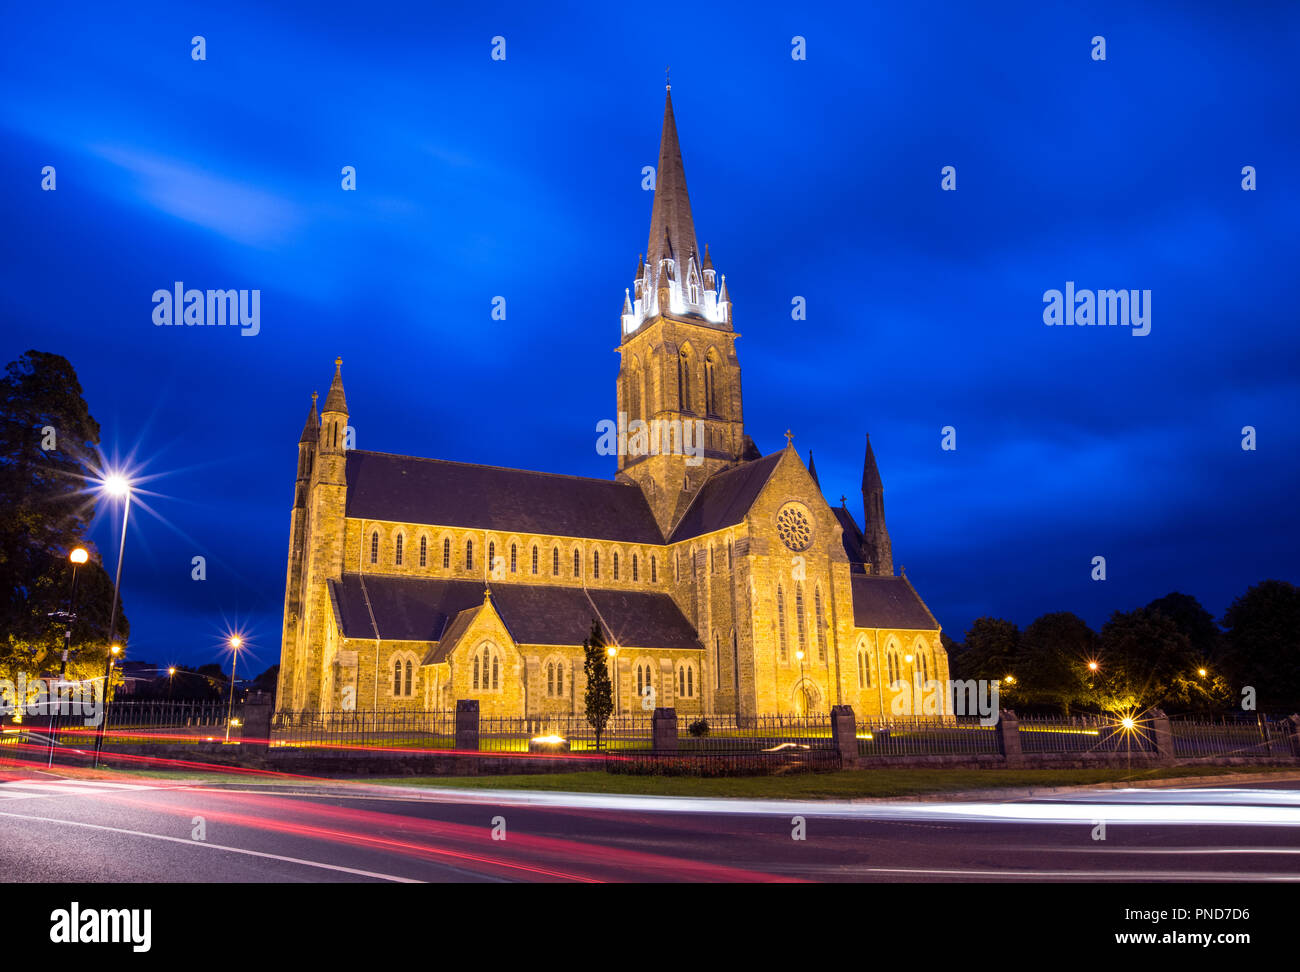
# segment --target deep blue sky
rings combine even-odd
[[[595,454],[595,422],[613,415],[620,304],[646,240],[652,194],[641,190],[641,166],[656,162],[667,63],[697,229],[734,297],[748,430],[765,453],[779,448],[789,426],[802,453],[813,448],[826,496],[858,512],[863,433],[870,430],[883,477],[895,556],[954,638],[982,613],[1026,623],[1047,610],[1076,610],[1092,624],[1175,589],[1196,595],[1216,616],[1252,582],[1297,572],[1297,269],[1300,7],[1290,5],[919,5],[818,11],[813,5],[644,6],[343,4],[322,1],[267,10],[263,4],[11,7],[6,13],[0,72],[3,361],[34,347],[72,360],[109,452],[134,453],[151,474],[150,514],[133,515],[122,588],[136,660],[199,662],[212,658],[228,624],[248,631],[259,670],[276,661],[297,440],[314,388],[324,393],[339,353],[359,448],[598,476],[613,475],[613,459]],[[152,326],[150,294],[179,279],[189,286],[262,290],[262,334]],[[1044,327],[1042,293],[1069,280],[1081,287],[1152,289],[1152,332]],[[113,524],[102,514],[93,535],[109,560],[117,551]],[[358,167],[359,191],[340,191],[342,165]],[[957,166],[958,191],[940,192],[939,169]],[[1240,427],[1257,426],[1259,451],[1242,452]],[[1107,556],[1109,580],[1089,580],[1091,557]],[[1240,190],[1244,164],[1258,167],[1259,191]],[[790,321],[792,296],[807,297],[808,322]],[[193,555],[208,557],[208,581],[189,579]],[[57,166],[57,191],[40,191],[40,168]],[[939,450],[943,425],[958,429],[957,452]],[[206,36],[208,60],[190,60],[192,35]],[[1107,37],[1107,61],[1089,58],[1093,35]],[[807,61],[789,57],[794,34],[807,37]],[[508,298],[507,321],[490,319],[493,296]],[[488,57],[496,34],[507,38],[505,63]]]

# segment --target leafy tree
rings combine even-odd
[[[85,402],[74,369],[63,356],[30,350],[8,365],[0,384],[0,508],[6,512],[0,519],[0,671],[54,674],[60,669],[71,577],[67,551],[84,542],[94,508],[93,497],[85,489],[100,431]],[[89,562],[79,567],[69,674],[92,667],[98,653],[98,671],[84,673],[86,677],[102,677],[108,624],[113,598],[112,581],[94,551]],[[119,606],[118,635],[124,639],[130,628]]]
[[[1017,658],[1021,633],[1015,624],[1006,620],[988,617],[982,617],[975,620],[966,635],[965,646],[949,664],[954,678],[969,678],[995,680],[1001,679],[1010,672]]]
[[[1130,612],[1115,612],[1101,630],[1101,668],[1096,685],[1096,702],[1107,711],[1141,710],[1158,704],[1168,707],[1203,709],[1222,703],[1223,682],[1198,676],[1200,664],[1189,639],[1176,622],[1159,611],[1141,608]]]
[[[1256,689],[1258,708],[1292,711],[1300,710],[1300,588],[1281,580],[1266,580],[1253,586],[1233,601],[1223,618],[1226,634],[1225,664],[1236,684],[1234,694],[1249,685]]]
[[[591,633],[583,643],[584,655],[584,670],[587,684],[584,697],[587,720],[595,731],[597,749],[600,748],[601,737],[613,711],[612,684],[608,667],[606,647],[600,625],[594,618]]]
[[[267,693],[271,695],[273,700],[276,693],[280,666],[278,663],[271,666],[265,671],[256,677],[253,682],[253,687],[258,690]]]
[[[1158,611],[1175,622],[1181,632],[1186,636],[1195,655],[1207,668],[1218,664],[1222,657],[1224,645],[1223,633],[1212,616],[1195,597],[1178,592],[1173,592],[1147,604],[1147,610]]]
[[[1026,628],[1020,640],[1017,660],[1014,665],[1017,680],[1015,690],[1018,696],[1033,704],[1055,706],[1068,715],[1072,706],[1086,704],[1090,699],[1089,685],[1094,679],[1088,663],[1097,659],[1098,651],[1098,637],[1082,619],[1069,611],[1042,615]]]

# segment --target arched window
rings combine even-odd
[[[517,573],[517,545],[512,542],[510,550],[510,573]]]
[[[473,657],[473,688],[477,691],[480,687],[480,667],[481,663],[479,654],[475,653]]]
[[[686,687],[685,666],[679,666],[678,671],[678,694],[684,698],[686,694]]]
[[[783,662],[788,659],[788,654],[784,597],[782,588],[778,585],[777,592],[778,638],[779,659]]]
[[[638,558],[636,552],[632,556],[631,566],[632,564],[632,582],[638,582]]]
[[[403,549],[404,539],[403,535],[398,534],[395,541],[394,562],[397,566],[402,565],[403,559]]]
[[[689,365],[686,351],[682,349],[679,353],[678,366],[679,376],[679,396],[678,406],[680,411],[690,411],[689,378]]]
[[[547,696],[552,698],[555,694],[555,682],[554,678],[555,672],[555,667],[553,663],[548,663],[547,668]]]
[[[715,386],[715,363],[713,353],[710,351],[706,358],[704,375],[705,379],[706,412],[711,415],[717,414]]]
[[[534,544],[531,550],[531,572],[533,575],[537,575],[539,570],[539,552],[538,547]]]
[[[564,686],[563,663],[556,663],[556,696],[564,696]]]
[[[593,578],[598,579],[600,575],[599,556],[599,551],[593,551]]]
[[[408,659],[405,664],[404,696],[409,697],[413,696],[413,663]]]
[[[421,536],[420,540],[419,557],[419,567],[427,567],[427,545],[428,547],[427,537]]]
[[[465,563],[465,570],[473,570],[473,540],[468,538],[466,542]]]
[[[798,647],[800,651],[806,651],[806,623],[804,613],[804,601],[802,583],[797,583],[796,588],[796,600],[795,604],[798,640]]]
[[[657,565],[655,556],[651,554],[651,583],[657,583]]]
[[[612,576],[614,580],[619,580],[619,555],[616,550],[612,555]]]
[[[825,662],[826,658],[825,631],[825,624],[820,587],[816,587],[814,595],[815,622],[816,626],[815,635],[819,661]]]
[[[636,693],[638,698],[644,697],[645,675],[645,670],[639,663],[636,668]]]
[[[500,689],[500,659],[498,655],[490,644],[485,643],[480,651],[475,653],[473,668],[474,688],[483,691],[494,691]]]
[[[372,532],[370,551],[370,562],[375,565],[378,561],[379,539],[378,531]]]
[[[495,541],[490,541],[487,548],[487,555],[486,568],[490,573],[496,570]]]
[[[444,538],[443,543],[443,560],[442,565],[443,569],[449,569],[450,565],[450,555],[451,543],[450,538]]]
[[[492,656],[492,689],[495,690],[499,689],[499,658],[494,653]]]
[[[573,553],[573,575],[575,578],[580,576],[581,571],[580,562],[580,551],[575,546]]]
[[[686,695],[689,699],[694,697],[693,666],[688,666],[686,671],[687,677],[687,688]]]
[[[402,687],[402,661],[399,659],[394,661],[394,672],[393,695],[400,696]]]
[[[559,570],[559,551],[558,546],[553,547],[552,568],[552,576],[558,576]]]

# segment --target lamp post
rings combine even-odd
[[[231,722],[233,707],[233,696],[235,685],[238,651],[242,643],[240,635],[232,635],[229,640],[232,651],[232,670],[225,741],[229,742]]]
[[[72,637],[72,626],[75,619],[75,598],[77,574],[77,568],[88,561],[88,551],[82,547],[76,547],[69,554],[69,560],[72,565],[72,576],[65,631],[65,644],[62,655],[58,692],[61,692],[66,681],[66,672]],[[49,722],[48,728],[50,739],[47,768],[52,767],[53,758],[55,749],[57,709],[55,705],[55,700],[52,696],[50,703]]]
[[[103,744],[108,714],[108,699],[113,656],[122,649],[115,644],[116,634],[116,624],[119,602],[121,573],[131,497],[131,484],[125,477],[119,474],[107,476],[103,483],[103,489],[111,496],[124,498],[122,525],[115,579],[113,601],[110,618],[109,637],[111,647],[106,662],[102,699],[103,708],[92,767],[97,769]]]
[[[619,709],[618,698],[617,646],[610,646],[607,650],[607,655],[610,659],[611,675],[613,681],[614,697],[614,704],[615,716],[617,717]]]
[[[808,695],[804,679],[804,651],[798,648],[795,653],[800,665],[800,681],[799,685],[800,695],[800,713],[804,718],[808,718],[807,703]]]

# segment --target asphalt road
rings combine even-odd
[[[0,782],[0,867],[9,882],[643,881],[1145,881],[1300,880],[1300,791],[1296,784],[1188,789],[1096,790],[1049,798],[991,802],[897,803],[767,802],[523,792],[414,789],[361,784],[121,783],[63,779],[24,770]]]

